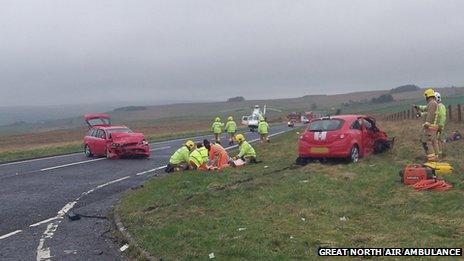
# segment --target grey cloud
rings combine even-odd
[[[249,98],[271,98],[297,96],[314,93],[339,93],[348,91],[390,88],[405,83],[414,83],[425,86],[463,84],[464,52],[464,1],[424,1],[420,0],[398,1],[271,1],[178,1],[93,1],[89,0],[71,1],[12,1],[2,1],[0,15],[0,105],[82,103],[103,101],[176,100],[222,100],[233,95],[243,95]]]

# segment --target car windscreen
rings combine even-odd
[[[111,128],[113,129],[108,129],[106,130],[108,134],[115,133],[134,133],[128,128]]]
[[[320,120],[316,120],[310,123],[308,130],[312,132],[317,132],[332,131],[340,129],[343,125],[344,121],[339,119],[322,119]]]
[[[88,122],[90,126],[103,125],[110,125],[110,119],[104,118],[92,118],[94,119],[89,119]]]

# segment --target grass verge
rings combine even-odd
[[[350,247],[462,247],[464,243],[464,212],[462,176],[456,173],[443,177],[455,186],[449,192],[418,192],[399,183],[398,171],[407,163],[421,161],[414,159],[422,155],[416,134],[419,122],[408,124],[385,123],[385,127],[398,137],[397,147],[390,152],[365,158],[355,165],[342,163],[326,164],[313,163],[301,168],[295,165],[297,135],[293,132],[277,137],[269,144],[255,146],[264,163],[235,169],[231,168],[220,172],[189,172],[177,173],[150,180],[142,188],[128,192],[116,209],[126,227],[140,245],[154,256],[166,259],[178,259],[207,258],[212,251],[218,259],[272,259],[307,258],[317,255],[318,246]],[[463,172],[462,158],[464,147],[461,141],[449,145],[447,149],[449,161],[454,164],[457,173]]]

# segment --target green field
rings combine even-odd
[[[280,259],[306,259],[317,254],[316,249],[321,246],[338,247],[462,247],[464,243],[464,187],[462,183],[464,144],[460,142],[451,143],[446,149],[447,159],[456,169],[456,173],[443,177],[454,186],[452,190],[445,192],[418,192],[399,183],[398,171],[407,163],[420,162],[422,154],[417,137],[420,122],[412,122],[399,127],[392,123],[380,123],[399,139],[393,151],[364,158],[359,164],[333,163],[313,163],[303,167],[295,166],[297,134],[293,132],[277,137],[269,144],[255,146],[263,163],[216,172],[181,172],[150,180],[141,188],[129,191],[116,208],[124,224],[140,246],[148,251],[152,256],[169,260],[188,259],[207,259],[211,252],[220,260],[239,259]]]

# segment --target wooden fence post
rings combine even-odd
[[[448,107],[448,113],[450,122],[452,119],[452,107],[450,104]]]
[[[462,121],[461,108],[461,104],[459,104],[458,103],[457,108],[458,116],[457,114],[458,119],[458,122],[461,122]]]

